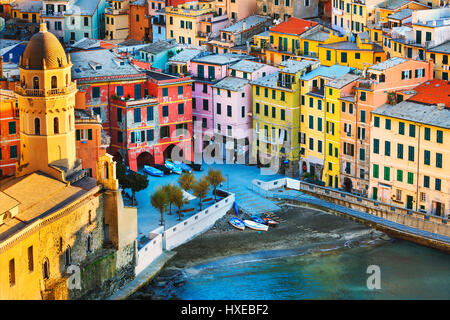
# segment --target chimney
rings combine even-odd
[[[438,110],[443,110],[445,108],[445,104],[443,103],[439,103],[437,104]]]

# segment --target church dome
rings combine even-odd
[[[47,31],[46,24],[43,22],[40,26],[40,31],[32,36],[23,54],[20,67],[33,70],[44,70],[44,61],[46,68],[51,69],[65,67],[68,63],[66,54],[59,40],[51,33]]]

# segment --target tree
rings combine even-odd
[[[205,176],[199,181],[193,184],[192,187],[193,192],[196,197],[199,198],[200,202],[200,212],[202,209],[202,201],[208,193],[210,188],[209,182],[207,176]]]
[[[125,180],[126,184],[128,184],[128,186],[132,191],[132,205],[136,204],[135,203],[135,193],[145,189],[146,188],[147,188],[149,182],[147,176],[134,172],[130,172],[132,173],[128,174],[126,179]]]
[[[127,179],[126,170],[127,170],[125,165],[117,162],[116,165],[116,176],[119,181],[119,183],[122,187],[123,189],[128,188],[129,188]]]
[[[210,169],[208,172],[207,178],[209,183],[213,188],[214,189],[214,193],[215,201],[217,201],[216,196],[217,190],[217,186],[226,181],[226,180],[223,176],[220,170],[216,170]]]
[[[196,181],[194,174],[188,172],[181,175],[178,180],[180,187],[186,191],[188,191],[192,190],[192,186]]]
[[[151,197],[151,203],[153,207],[154,207],[160,212],[161,216],[161,225],[164,225],[164,211],[166,210],[168,202],[167,195],[162,188],[158,187],[158,188],[153,194]]]
[[[181,188],[177,187],[175,187],[173,194],[173,203],[178,209],[178,213],[179,217],[178,220],[181,220],[181,208],[189,202],[184,196],[182,191]]]
[[[177,188],[176,186],[172,184],[169,184],[162,187],[162,190],[166,193],[169,206],[169,215],[173,214],[172,213],[171,210],[172,204],[174,204],[175,194],[177,192]]]

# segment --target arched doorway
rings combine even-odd
[[[343,187],[345,191],[350,193],[352,190],[352,183],[351,179],[350,179],[346,177],[343,182]]]
[[[154,160],[154,156],[147,152],[140,153],[136,160],[137,162],[138,169],[142,168],[145,165],[154,165],[155,161]]]

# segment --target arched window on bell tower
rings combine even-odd
[[[35,135],[40,135],[40,120],[39,118],[35,118],[34,123]]]
[[[33,80],[33,89],[39,89],[39,79],[38,77],[34,77]]]
[[[57,78],[56,76],[52,76],[51,81],[51,87],[52,89],[56,89],[58,87],[57,84]]]
[[[69,76],[70,75],[66,74],[66,86],[69,86]]]
[[[59,118],[57,117],[55,117],[53,122],[54,130],[54,134],[59,134]]]

